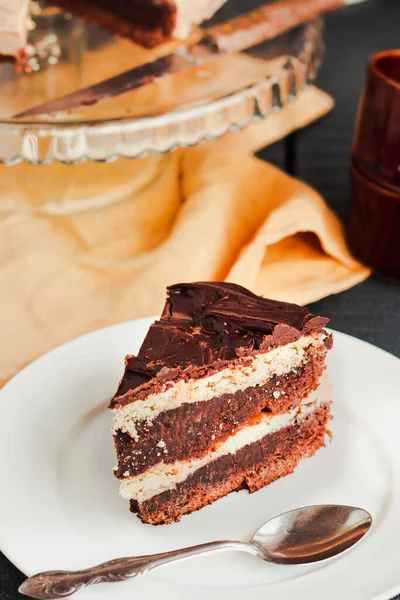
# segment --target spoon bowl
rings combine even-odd
[[[279,564],[306,564],[320,561],[331,558],[349,549],[361,539],[368,531],[372,523],[372,517],[366,510],[356,507],[337,505],[322,505],[305,507],[284,513],[270,520],[260,527],[253,536],[250,543],[258,549],[262,558],[267,561]]]

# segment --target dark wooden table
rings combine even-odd
[[[328,16],[326,20],[326,38],[327,52],[323,67],[318,78],[318,84],[326,91],[332,94],[336,101],[336,108],[330,115],[296,135],[296,161],[297,175],[316,188],[326,199],[343,220],[347,220],[350,202],[349,191],[349,158],[356,108],[364,77],[367,58],[372,52],[399,46],[400,10],[400,0],[369,0],[365,3]],[[314,312],[330,317],[332,327],[370,342],[387,350],[400,357],[400,285],[392,284],[372,276],[368,281],[344,293],[324,299],[312,306]],[[0,600],[16,600],[20,598],[17,589],[24,576],[0,553]],[[260,156],[280,166],[284,165],[285,145],[280,143],[259,152]]]
[[[400,0],[369,0],[364,3],[330,15],[326,19],[326,30],[325,37],[327,50],[323,66],[317,80],[318,85],[335,98],[336,107],[329,115],[296,135],[296,170],[297,176],[316,188],[343,220],[347,221],[350,204],[349,179],[349,160],[356,110],[365,75],[367,59],[371,54],[380,50],[399,47]],[[400,357],[400,286],[371,276],[369,280],[344,293],[326,298],[312,306],[312,311],[329,316],[332,327],[372,343]],[[284,161],[284,143],[279,143],[258,153],[262,157],[283,167]]]

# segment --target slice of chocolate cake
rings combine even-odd
[[[116,475],[121,481],[120,493],[144,522],[154,524],[169,523],[222,497],[232,491],[245,488],[252,492],[293,471],[300,459],[311,455],[324,444],[329,419],[330,389],[324,373],[326,355],[333,338],[323,329],[328,319],[315,316],[300,306],[264,299],[237,285],[225,283],[194,283],[170,286],[163,315],[150,328],[137,357],[128,355],[124,375],[110,406],[114,419],[113,433],[118,460]]]
[[[131,38],[143,46],[151,48],[173,38],[185,39],[196,25],[209,18],[222,6],[226,0],[52,0],[52,2],[112,31],[123,36]]]

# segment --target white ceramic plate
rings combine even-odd
[[[320,503],[340,503],[363,506],[375,517],[373,529],[358,546],[342,557],[321,566],[302,567],[274,566],[244,554],[228,553],[199,558],[164,568],[149,575],[129,582],[96,586],[82,593],[88,598],[124,600],[141,597],[150,600],[205,599],[242,599],[244,595],[255,600],[310,600],[322,598],[326,600],[386,600],[400,590],[400,574],[398,554],[400,525],[400,361],[387,353],[353,338],[337,333],[329,361],[329,374],[334,387],[333,441],[313,458],[303,462],[295,473],[252,495],[244,491],[229,496],[173,525],[157,527],[143,524],[128,511],[128,504],[118,496],[118,483],[112,473],[115,457],[110,431],[111,417],[106,408],[121,375],[125,354],[137,351],[151,321],[146,319],[108,328],[77,339],[53,351],[29,366],[0,391],[0,548],[27,576],[46,569],[77,569],[115,557],[158,552],[217,539],[246,539],[263,522],[276,514],[299,506]]]

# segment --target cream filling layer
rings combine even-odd
[[[137,442],[138,436],[135,422],[146,421],[150,423],[162,412],[175,409],[185,403],[202,402],[226,394],[233,394],[251,387],[264,385],[274,375],[281,376],[294,370],[306,362],[306,350],[313,347],[325,352],[324,342],[325,334],[305,336],[296,341],[250,358],[245,364],[238,363],[209,376],[197,380],[179,381],[170,385],[166,382],[162,391],[156,394],[150,394],[146,399],[134,401],[128,405],[113,409],[113,432],[120,430],[128,434]]]
[[[322,404],[330,401],[331,389],[325,374],[324,373],[319,387],[301,402],[299,406],[285,413],[272,415],[268,413],[262,413],[249,425],[242,428],[201,457],[196,459],[179,461],[169,464],[159,463],[143,473],[125,480],[120,484],[120,493],[123,498],[128,500],[133,499],[143,502],[165,491],[175,488],[177,484],[184,481],[197,470],[227,454],[234,454],[240,449],[261,439],[266,436],[296,423],[303,419]]]
[[[211,18],[215,13],[227,0],[176,0],[177,12],[177,21],[174,36],[179,39],[186,39],[194,26],[209,18]]]

